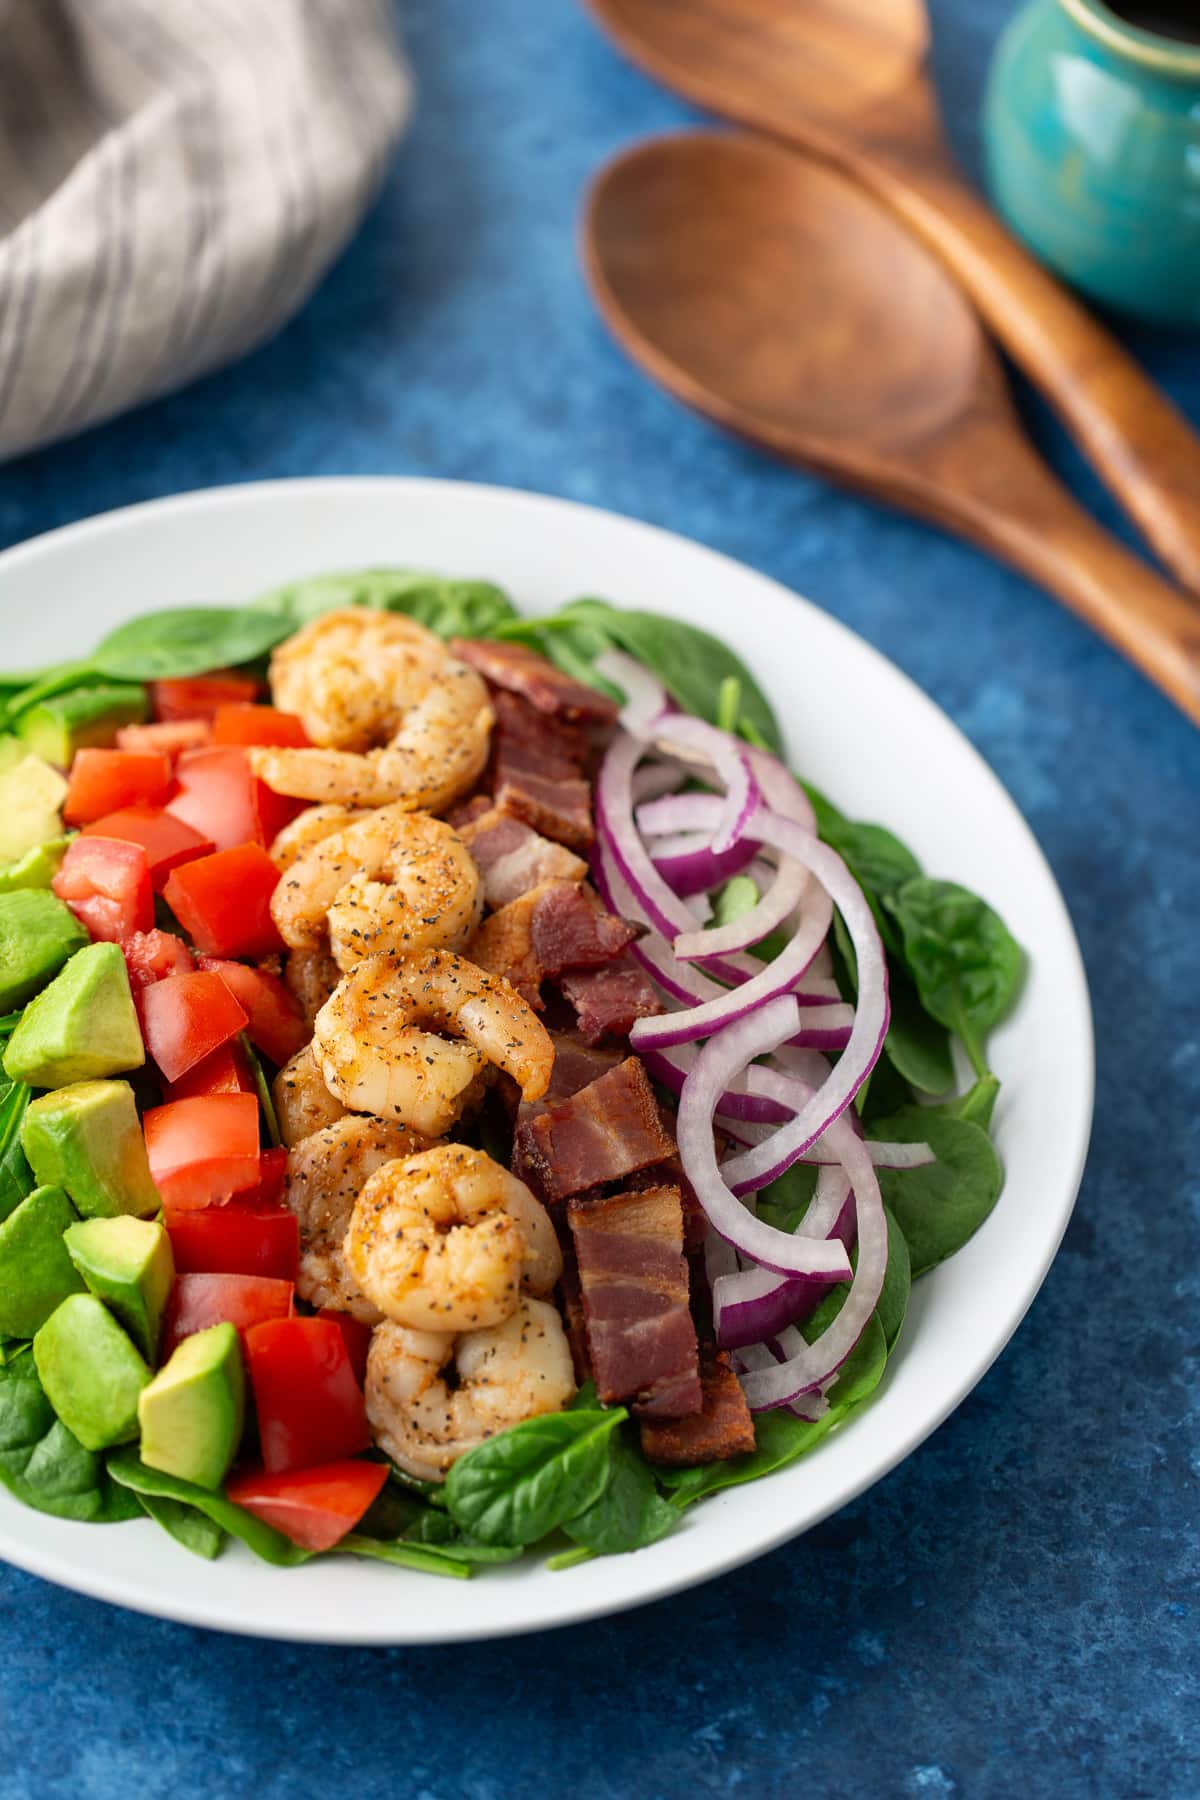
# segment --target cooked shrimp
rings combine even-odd
[[[287,958],[283,976],[286,985],[299,1006],[311,1030],[318,1013],[334,992],[341,977],[341,973],[328,948],[323,946],[317,949],[294,950]]]
[[[563,1410],[577,1389],[570,1353],[559,1312],[548,1302],[525,1298],[504,1323],[456,1336],[450,1333],[414,1331],[388,1321],[377,1327],[371,1339],[365,1388],[367,1414],[376,1443],[393,1462],[415,1478],[440,1481],[457,1458],[491,1436],[529,1418]],[[453,1360],[456,1382],[452,1387],[442,1373]]]
[[[271,657],[270,680],[275,705],[300,717],[313,744],[360,752],[387,740],[400,727],[405,711],[421,697],[432,674],[445,658],[445,646],[436,635],[405,615],[348,607],[323,614],[281,644]]]
[[[390,1122],[358,1116],[346,1116],[312,1133],[289,1150],[285,1199],[299,1221],[301,1254],[296,1292],[315,1307],[332,1307],[373,1323],[381,1316],[348,1269],[342,1246],[359,1194],[380,1168],[425,1146],[424,1138]]]
[[[460,947],[473,932],[482,910],[482,889],[478,869],[458,834],[446,822],[392,805],[362,815],[350,827],[332,833],[300,854],[277,886],[271,901],[272,916],[286,943],[299,948],[319,947],[329,930],[334,957],[344,970],[373,953],[398,953],[428,947]]]
[[[278,1073],[272,1086],[272,1096],[283,1143],[290,1148],[312,1134],[344,1117],[347,1111],[327,1088],[313,1056],[312,1047],[308,1045],[294,1056]]]
[[[278,833],[270,846],[270,856],[283,874],[302,856],[314,846],[367,816],[366,811],[337,805],[309,806]]]
[[[562,1272],[562,1259],[555,1230],[545,1209],[522,1182],[481,1151],[459,1144],[444,1144],[381,1166],[361,1188],[344,1239],[345,1262],[358,1286],[387,1318],[414,1330],[465,1331],[499,1323],[514,1311],[521,1287],[540,1295],[550,1291]]]
[[[482,678],[466,664],[447,656],[429,677],[422,696],[405,711],[402,722],[384,746],[361,754],[338,748],[291,749],[258,747],[247,752],[254,772],[275,792],[354,807],[377,807],[397,802],[412,810],[442,811],[475,783],[487,760],[494,716]]]
[[[480,1090],[488,1063],[509,1073],[527,1101],[544,1096],[554,1063],[554,1043],[536,1016],[504,978],[486,973],[462,957],[439,949],[397,957],[367,957],[342,979],[314,1023],[314,1052],[327,1085],[349,1108],[395,1118],[432,1137],[442,1136]]]

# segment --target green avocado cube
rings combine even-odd
[[[30,751],[57,767],[67,768],[78,748],[113,745],[119,727],[145,719],[147,708],[146,691],[140,684],[106,683],[77,688],[48,698],[33,706],[19,718],[15,731]]]
[[[0,865],[9,863],[62,833],[61,807],[67,791],[67,785],[61,774],[37,756],[28,753],[21,761],[0,774]]]
[[[0,1335],[23,1339],[31,1338],[67,1296],[82,1291],[84,1285],[69,1255],[64,1240],[65,1230],[77,1220],[69,1199],[59,1187],[43,1186],[30,1193],[0,1225]]]
[[[158,1212],[162,1201],[152,1178],[133,1091],[127,1081],[99,1080],[75,1083],[52,1091],[29,1103],[21,1127],[21,1146],[38,1182],[63,1186],[82,1217],[108,1219],[124,1213],[145,1217]]]
[[[186,1338],[141,1394],[138,1403],[142,1462],[151,1467],[212,1490],[220,1486],[237,1451],[244,1423],[245,1377],[238,1333],[233,1325],[225,1321]]]
[[[65,905],[50,892],[39,889],[25,889],[0,894],[0,1013],[20,1008],[53,978],[75,952],[89,944],[88,934]]]
[[[27,748],[13,733],[0,733],[0,775],[18,763],[28,754]]]
[[[23,1080],[36,1087],[56,1088],[75,1082],[111,1075],[143,1066],[145,1054],[123,954],[115,943],[97,942],[79,950],[46,988],[29,1004],[11,1036],[2,1064],[10,1080]]]
[[[138,1431],[138,1397],[151,1379],[151,1371],[128,1336],[99,1298],[89,1293],[76,1293],[63,1300],[33,1338],[33,1356],[43,1388],[59,1418],[86,1449],[97,1451],[135,1439]]]
[[[65,1248],[89,1290],[111,1308],[149,1364],[155,1363],[162,1320],[174,1278],[174,1264],[169,1235],[161,1224],[128,1216],[88,1219],[69,1226],[65,1234]]]
[[[27,889],[48,889],[61,864],[67,848],[72,840],[72,834],[64,834],[37,845],[0,870],[0,894]]]

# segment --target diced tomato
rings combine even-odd
[[[219,1094],[174,1101],[145,1113],[143,1124],[151,1173],[167,1208],[174,1210],[208,1207],[255,1186],[260,1174],[258,1101],[250,1094]]]
[[[305,804],[274,793],[252,774],[244,749],[234,746],[217,746],[182,755],[175,770],[180,790],[169,801],[167,810],[211,841],[219,849],[229,849],[245,843],[257,843],[265,848]]]
[[[151,700],[156,719],[166,722],[200,720],[211,721],[218,708],[224,705],[249,703],[256,699],[260,685],[255,679],[238,675],[230,671],[220,671],[206,676],[158,681],[151,684]]]
[[[299,1231],[297,1218],[286,1206],[262,1204],[252,1195],[237,1195],[226,1204],[199,1209],[179,1209],[166,1201],[163,1214],[171,1240],[177,1273],[222,1273],[255,1275],[295,1282],[299,1270]]]
[[[140,845],[145,850],[152,884],[157,891],[161,891],[171,871],[185,862],[212,852],[214,845],[190,826],[159,807],[133,806],[109,814],[83,827],[83,836],[105,836]]]
[[[140,990],[170,976],[195,970],[196,962],[188,946],[175,934],[155,928],[148,931],[135,933],[121,944],[136,1002]]]
[[[141,847],[116,839],[87,835],[74,839],[50,885],[58,898],[64,901],[94,939],[120,943],[138,932],[149,932],[153,925],[153,895],[146,853]]]
[[[186,1337],[221,1322],[230,1322],[241,1332],[267,1320],[291,1316],[295,1289],[290,1281],[261,1276],[221,1273],[186,1273],[175,1278],[164,1317],[160,1361],[165,1362],[175,1347]]]
[[[371,1443],[362,1391],[354,1375],[343,1335],[337,1324],[316,1317],[274,1320],[254,1327],[245,1334],[244,1344],[255,1402],[263,1463],[271,1474],[304,1468],[356,1454]]]
[[[248,1023],[246,1012],[221,977],[207,970],[173,975],[145,989],[141,999],[140,1016],[147,1051],[167,1081],[174,1081],[236,1036]]]
[[[360,1384],[365,1382],[368,1353],[372,1334],[372,1328],[352,1315],[329,1308],[321,1308],[317,1317],[336,1323],[342,1331],[353,1370]]]
[[[311,742],[300,719],[296,715],[278,710],[270,706],[246,704],[224,704],[217,709],[212,728],[214,743],[223,745],[301,747],[308,747]]]
[[[167,903],[202,953],[216,957],[265,956],[281,948],[281,940],[269,909],[272,895],[281,875],[264,849],[250,843],[191,861],[171,873],[164,890]]]
[[[217,974],[224,980],[246,1011],[249,1020],[247,1031],[252,1043],[276,1065],[282,1066],[309,1041],[311,1034],[295,1001],[282,979],[264,970],[252,968],[243,963],[202,956],[200,966]]]
[[[240,1042],[230,1042],[211,1053],[175,1081],[164,1085],[164,1099],[168,1102],[180,1099],[201,1097],[214,1094],[233,1093],[255,1094],[256,1090],[253,1076]]]
[[[300,1547],[317,1553],[332,1548],[359,1523],[379,1494],[387,1478],[387,1465],[359,1460],[342,1460],[287,1473],[271,1474],[264,1470],[239,1471],[225,1484],[228,1498],[283,1534]]]
[[[203,719],[189,719],[180,721],[129,725],[119,728],[116,735],[117,746],[123,750],[138,752],[155,752],[163,754],[173,761],[184,751],[203,747],[211,742],[211,726]]]
[[[69,825],[87,825],[119,809],[129,806],[159,807],[167,800],[171,782],[171,763],[165,755],[104,748],[82,748],[76,753],[70,768],[67,793],[63,803],[63,819]]]
[[[247,1197],[248,1202],[263,1210],[269,1210],[283,1204],[287,1175],[288,1153],[284,1147],[275,1147],[261,1151],[259,1184],[254,1195]]]

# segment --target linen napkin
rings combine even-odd
[[[411,89],[386,0],[0,0],[0,458],[69,434],[212,370],[267,338],[298,308],[353,233],[372,197],[407,118]]]

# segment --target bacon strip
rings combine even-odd
[[[566,847],[539,835],[521,820],[486,803],[458,828],[480,872],[485,900],[489,907],[501,908],[543,883],[552,880],[581,882],[587,874],[587,864]]]
[[[701,1370],[702,1410],[689,1417],[673,1420],[644,1418],[640,1428],[642,1449],[650,1461],[677,1466],[696,1466],[754,1451],[756,1444],[753,1422],[742,1389],[726,1355],[720,1353],[705,1361]]]
[[[586,734],[578,726],[544,716],[517,695],[496,689],[492,695],[496,719],[492,743],[492,771],[496,806],[517,817],[544,836],[576,849],[586,848],[593,840],[590,788],[581,771],[587,752]]]
[[[520,695],[542,713],[571,720],[610,725],[615,722],[618,708],[609,697],[563,673],[544,657],[524,645],[506,641],[461,639],[450,640],[451,653],[471,665],[492,685]]]
[[[571,1097],[548,1106],[537,1116],[519,1123],[515,1136],[514,1168],[550,1201],[560,1200],[627,1177],[675,1155],[675,1144],[663,1125],[652,1087],[639,1059],[632,1055]]]
[[[672,1186],[658,1186],[593,1200],[572,1199],[567,1211],[576,1251],[589,1358],[600,1398],[605,1402],[628,1401],[639,1417],[677,1419],[700,1412],[702,1399],[697,1338],[689,1307],[688,1269],[682,1253],[683,1218],[679,1191]]]
[[[545,882],[502,907],[483,922],[466,948],[469,960],[488,971],[506,976],[531,1004],[540,1005],[540,983],[569,969],[600,966],[622,952],[637,934],[638,928],[607,912],[592,888],[576,882],[556,880]]]
[[[629,955],[623,955],[605,966],[594,970],[576,971],[565,974],[559,986],[576,1011],[579,1032],[586,1043],[595,1043],[607,1036],[626,1038],[635,1019],[656,1015],[664,1009],[662,999],[648,974]]]

